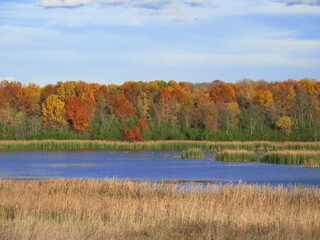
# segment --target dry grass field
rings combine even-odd
[[[247,239],[271,240],[282,239],[293,240],[297,239],[314,240],[320,240],[320,188],[302,188],[294,187],[290,188],[249,185],[211,185],[204,191],[200,185],[194,186],[189,186],[184,189],[178,188],[174,185],[162,184],[137,183],[112,179],[110,180],[58,180],[19,182],[0,180],[0,239],[32,240],[85,239],[211,239],[219,240],[225,239],[234,240]]]

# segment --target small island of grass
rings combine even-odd
[[[199,148],[192,148],[190,149],[189,149],[182,151],[181,156],[180,158],[185,159],[199,159],[204,158],[204,154],[202,150]]]

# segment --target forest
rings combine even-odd
[[[271,82],[263,81],[242,80],[235,83],[227,83],[217,80],[210,83],[197,83],[155,80],[148,82],[138,82],[128,81],[121,85],[111,84],[107,85],[80,81],[69,81],[46,85],[42,87],[32,83],[25,85],[20,82],[4,80],[0,82],[0,139],[4,140],[53,139],[73,139],[125,141],[132,142],[150,140],[204,140],[227,141],[251,141],[255,140],[282,141],[320,141],[320,82],[315,79],[306,78],[299,80],[291,80]]]

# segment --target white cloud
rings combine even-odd
[[[188,5],[195,6],[200,6],[204,7],[209,6],[211,2],[209,1],[211,0],[184,0],[184,3]]]
[[[93,0],[42,0],[37,3],[39,6],[46,7],[78,7],[83,5],[87,5],[93,2],[91,1]]]
[[[102,5],[102,6],[104,5],[108,7],[112,6],[127,7],[132,7],[132,4],[133,0],[95,0],[95,2]]]
[[[165,15],[169,15],[178,13],[180,8],[180,4],[178,1],[172,0],[136,0],[133,6],[141,9],[140,13],[150,15],[158,14],[160,15],[164,14]]]
[[[278,2],[282,2],[287,4],[288,5],[293,5],[298,4],[309,5],[313,6],[314,5],[320,5],[320,0],[275,0]]]
[[[210,0],[42,0],[38,1],[37,5],[43,7],[55,8],[74,7],[79,7],[96,3],[97,6],[118,6],[124,8],[140,9],[139,13],[143,15],[171,15],[179,13],[178,19],[180,17],[182,9],[184,11],[187,9],[210,7]],[[195,19],[194,17],[189,19]]]

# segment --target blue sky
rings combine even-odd
[[[0,0],[0,79],[13,79],[26,83],[32,82],[42,85],[59,81],[76,80],[109,84],[120,84],[127,81],[171,80],[197,82],[210,82],[217,79],[228,82],[234,82],[245,77],[256,80],[263,79],[269,81],[290,79],[299,79],[307,77],[320,79],[320,0],[139,0]]]

